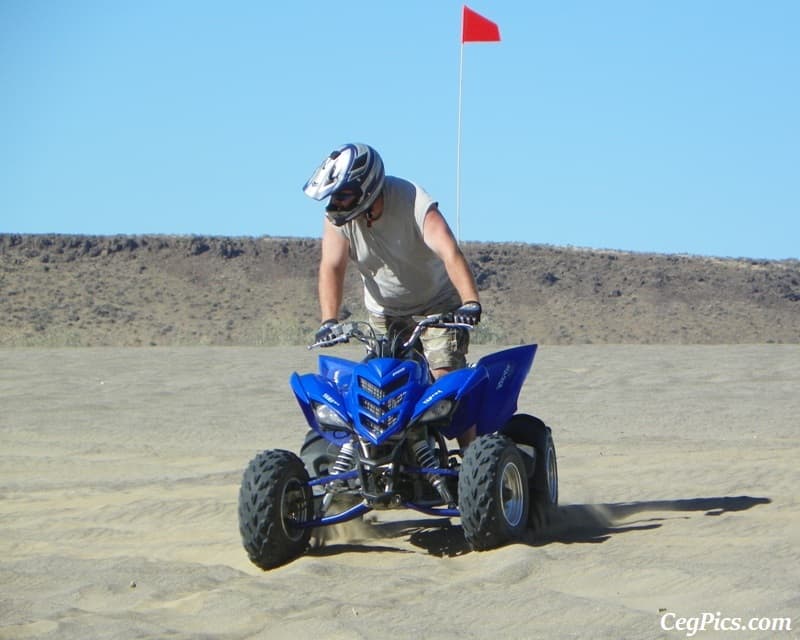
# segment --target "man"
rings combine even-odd
[[[477,326],[482,312],[476,285],[470,268],[436,202],[419,186],[401,178],[385,175],[382,159],[372,147],[362,144],[347,144],[331,152],[304,186],[304,193],[317,200],[330,199],[326,208],[318,286],[322,322],[315,341],[325,340],[337,322],[342,302],[345,273],[350,259],[357,265],[364,285],[364,301],[374,326],[393,336],[413,324],[412,316],[454,311],[455,321]],[[421,336],[424,352],[434,378],[465,365],[469,338],[464,330],[428,328]],[[461,443],[463,448],[475,435],[470,433]]]

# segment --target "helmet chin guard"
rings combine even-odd
[[[341,226],[368,211],[382,190],[385,176],[382,158],[372,147],[364,144],[353,143],[344,145],[333,151],[322,163],[312,175],[303,187],[305,194],[316,200],[322,200],[340,191],[351,191],[358,196],[346,210],[329,203],[326,209],[327,218],[336,226]]]

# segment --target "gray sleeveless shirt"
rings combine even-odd
[[[444,312],[458,307],[462,301],[451,282],[442,261],[423,241],[423,226],[426,215],[431,206],[437,204],[425,190],[411,182],[392,176],[386,176],[383,193],[383,213],[370,227],[365,216],[361,216],[338,229],[348,239],[350,258],[356,263],[364,284],[364,301],[368,312],[383,316],[404,316]]]

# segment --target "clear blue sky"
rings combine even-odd
[[[347,141],[365,141],[380,150],[389,173],[415,180],[431,192],[456,229],[456,175],[461,3],[449,0],[343,1],[65,0],[0,0],[0,232],[41,233],[320,236],[323,206],[303,196],[302,185],[329,150]],[[800,256],[800,0],[558,1],[476,0],[468,6],[499,24],[503,42],[464,46],[461,238],[654,252],[779,259]]]

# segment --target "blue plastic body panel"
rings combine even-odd
[[[458,406],[447,425],[440,428],[445,437],[454,438],[473,425],[477,425],[478,434],[490,433],[501,428],[516,411],[519,394],[532,365],[538,345],[526,345],[500,351],[481,358],[474,366],[454,371],[431,383],[427,366],[414,360],[379,358],[359,362],[323,355],[319,357],[319,373],[291,374],[290,385],[310,427],[334,444],[340,445],[349,439],[348,427],[324,427],[317,422],[313,404],[325,404],[362,438],[374,444],[381,444],[416,421],[440,400],[451,399]]]

